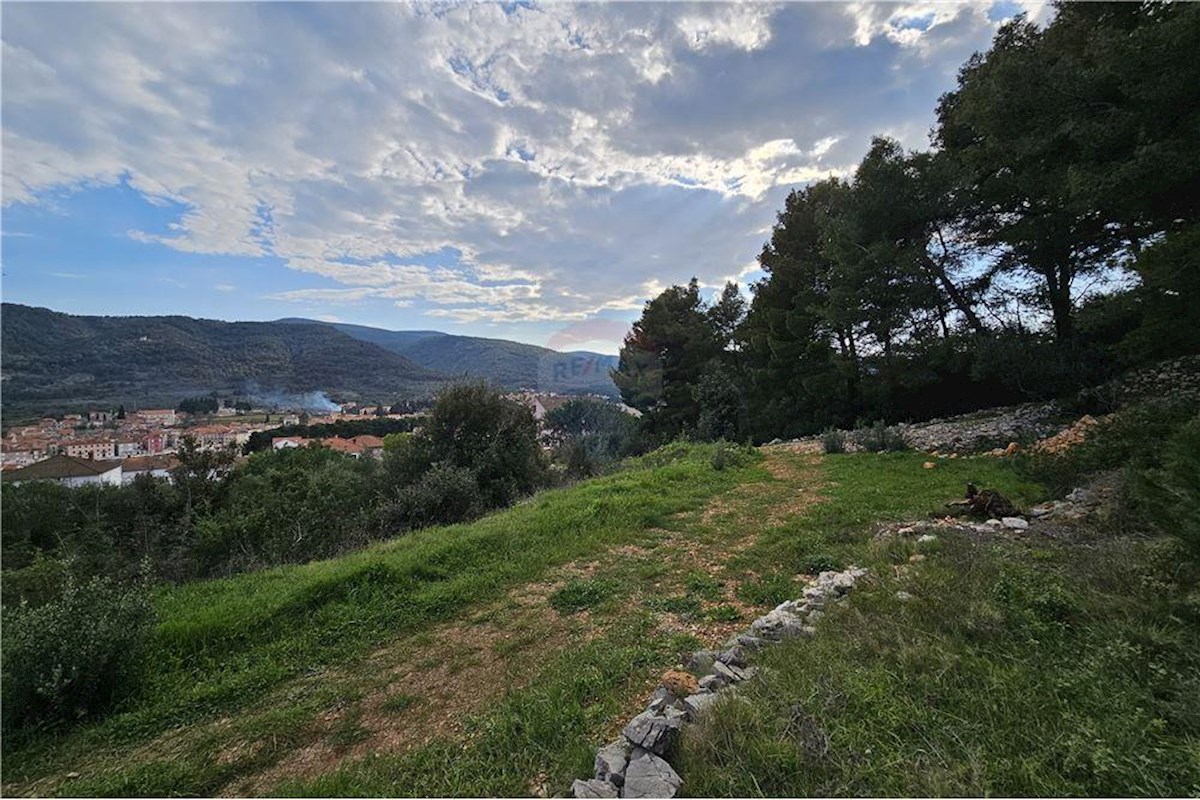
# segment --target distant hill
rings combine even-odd
[[[609,370],[617,365],[617,357],[584,351],[559,352],[539,346],[505,340],[454,335],[432,331],[394,331],[366,326],[292,319],[285,321],[327,325],[356,338],[383,346],[410,359],[418,365],[455,377],[483,378],[508,389],[534,389],[540,391],[563,393],[592,393],[615,396],[618,392],[609,375]]]
[[[445,337],[450,335],[437,331],[397,331],[346,323],[333,323],[302,318],[284,318],[277,322],[300,324],[316,324],[330,326],[356,339],[378,345],[394,352],[402,353],[407,348],[422,340],[433,337]]]
[[[212,392],[239,394],[257,388],[263,392],[309,392],[319,389],[339,398],[368,400],[432,395],[447,378],[398,353],[316,322],[227,322],[176,316],[146,317],[77,316],[5,302],[2,307],[3,401],[7,412],[27,410],[48,411],[121,403],[142,406],[168,406],[187,396]]]

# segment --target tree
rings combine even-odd
[[[734,442],[742,440],[747,427],[746,410],[743,392],[732,370],[715,359],[705,370],[693,390],[694,399],[700,410],[697,425],[697,434],[700,439],[708,441],[724,440]]]
[[[485,508],[504,506],[534,491],[544,480],[545,461],[538,438],[538,429],[531,410],[523,403],[505,398],[484,383],[468,383],[451,386],[439,394],[421,430],[400,444],[398,450],[389,455],[389,473],[404,483],[414,481],[434,464],[443,462],[454,467],[471,470],[476,477]]]
[[[1034,279],[1030,298],[1049,310],[1056,338],[1066,341],[1074,336],[1074,288],[1078,278],[1120,263],[1121,238],[1118,229],[1073,189],[1073,171],[1084,153],[1072,131],[1079,117],[1078,91],[1081,65],[1056,31],[1042,31],[1021,17],[1001,27],[988,53],[974,55],[959,72],[957,89],[943,96],[939,103],[936,139],[947,159],[952,159],[963,182],[960,188],[962,229],[979,247],[1000,249],[998,268]]]
[[[118,406],[118,410],[116,415],[116,419],[121,420],[126,419],[126,411],[123,404]]]
[[[612,375],[624,401],[644,414],[643,423],[652,434],[669,439],[686,429],[694,429],[699,413],[692,394],[692,389],[708,362],[723,353],[723,343],[709,310],[700,298],[698,282],[694,277],[687,286],[672,286],[647,303],[639,320],[635,322],[620,351],[618,365]]]

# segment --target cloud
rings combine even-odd
[[[226,283],[219,283],[214,286],[215,290],[225,293],[230,293],[236,291],[236,286]]]
[[[346,305],[376,299],[453,321],[577,320],[636,311],[650,290],[697,275],[706,286],[746,274],[789,188],[831,175],[848,175],[875,132],[895,132],[910,146],[922,145],[938,94],[951,86],[956,66],[973,50],[985,47],[996,24],[984,7],[922,2],[887,5],[717,3],[497,5],[302,4],[16,5],[6,8],[3,34],[4,202],[41,205],[58,192],[123,183],[178,215],[161,230],[135,221],[128,235],[137,241],[196,254],[277,258],[297,273],[297,283],[268,296],[275,300]]]

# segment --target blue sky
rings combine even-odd
[[[1023,9],[1039,20],[1050,12],[1042,2],[989,3],[597,4],[3,4],[3,299],[86,314],[184,314],[233,320],[306,316],[400,329],[428,329],[613,351],[646,298],[695,274],[708,290],[758,277],[753,264],[788,189],[822,177],[849,174],[874,134],[892,135],[911,147],[925,147],[937,97],[951,87],[961,61],[987,45],[998,23]]]

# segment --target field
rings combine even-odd
[[[993,458],[956,459],[922,470],[923,456],[910,454],[821,456],[777,447],[756,451],[673,444],[613,475],[547,493],[469,525],[430,529],[339,559],[162,590],[154,663],[140,694],[107,720],[5,744],[4,793],[87,795],[554,795],[589,773],[595,746],[609,740],[684,652],[721,641],[778,602],[799,595],[805,574],[855,564],[871,567],[873,577],[819,624],[817,638],[773,651],[763,663],[771,669],[711,723],[691,729],[683,744],[684,792],[691,795],[910,794],[1195,794],[1200,791],[1198,607],[1172,583],[1170,552],[1162,542],[1116,538],[1098,529],[1054,537],[941,537],[914,563],[912,543],[872,536],[881,521],[928,518],[972,481],[999,489],[1022,504],[1040,499],[1043,490]]]

